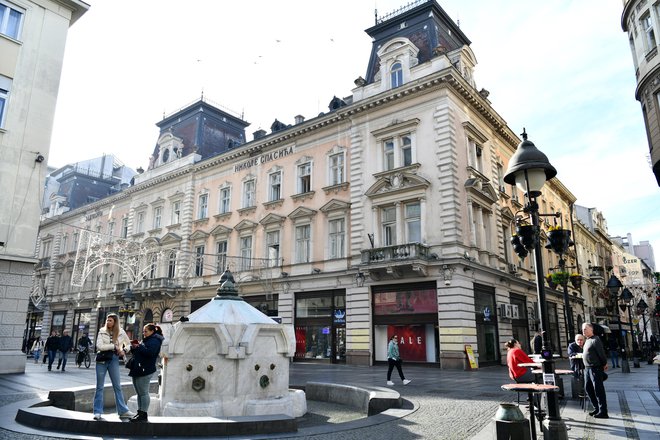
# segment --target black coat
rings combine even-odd
[[[72,337],[67,335],[68,336],[61,336],[59,339],[59,345],[58,349],[63,352],[67,352],[70,351],[73,346],[73,344]]]
[[[133,356],[132,365],[129,372],[129,376],[134,377],[139,377],[148,375],[154,373],[156,370],[156,363],[164,337],[155,333],[150,336],[143,339],[137,347],[130,349]]]
[[[58,336],[49,336],[46,341],[45,344],[45,349],[48,351],[55,351],[59,349],[60,343],[60,337]]]

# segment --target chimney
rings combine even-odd
[[[294,118],[295,124],[299,124],[303,122],[304,122],[305,119],[304,116],[300,115],[296,115]]]
[[[265,136],[267,132],[261,128],[253,133],[253,137],[255,141],[256,140],[264,137]]]

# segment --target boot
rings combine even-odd
[[[136,415],[132,418],[131,417],[130,422],[148,422],[148,416],[147,412],[142,411],[138,410]]]

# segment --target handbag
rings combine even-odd
[[[104,362],[111,361],[115,352],[113,351],[115,350],[109,350],[105,351],[101,351],[97,352],[96,357],[96,362]]]
[[[125,367],[129,369],[129,370],[132,369],[135,361],[135,357],[133,356],[126,361],[125,366]]]

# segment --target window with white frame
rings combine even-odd
[[[391,246],[396,244],[396,207],[392,206],[388,207],[381,208],[381,218],[382,234],[383,246]]]
[[[482,145],[478,143],[472,138],[468,138],[468,165],[476,170],[481,173],[483,173],[483,149]]]
[[[216,274],[222,274],[227,267],[227,252],[228,246],[226,240],[222,240],[217,242],[216,247]]]
[[[331,155],[329,158],[329,169],[330,185],[338,185],[345,182],[344,176],[345,174],[344,163],[344,152],[339,153]]]
[[[157,266],[158,258],[157,254],[153,253],[152,253],[147,256],[147,260],[149,265],[149,269],[148,278],[152,279],[156,278],[157,272]]]
[[[169,252],[168,257],[167,263],[168,265],[168,278],[173,279],[175,278],[176,274],[176,268],[177,252],[173,250]]]
[[[297,191],[299,194],[306,193],[311,191],[311,161],[297,166]]]
[[[107,242],[110,243],[112,242],[114,238],[114,233],[115,223],[114,221],[108,223],[108,232],[107,237],[108,235]]]
[[[279,229],[274,231],[268,231],[266,234],[267,256],[268,260],[268,267],[275,267],[279,266],[280,252],[280,233]]]
[[[404,205],[404,214],[406,227],[407,241],[409,243],[421,243],[421,206],[420,202],[412,202]]]
[[[121,232],[120,237],[123,238],[127,238],[128,234],[128,219],[127,217],[123,217],[121,221],[122,225],[121,226]]]
[[[79,234],[80,233],[77,232],[73,233],[73,246],[72,251],[77,251],[79,242]]]
[[[230,212],[231,208],[231,187],[225,187],[220,189],[219,213],[224,214]]]
[[[195,275],[199,277],[203,276],[204,268],[204,261],[205,245],[199,245],[195,247]]]
[[[136,222],[135,233],[140,233],[144,232],[145,211],[141,211],[136,214]]]
[[[281,183],[282,175],[281,171],[277,171],[269,174],[269,186],[268,190],[269,196],[269,201],[275,201],[281,199]]]
[[[0,128],[3,128],[6,115],[6,106],[8,99],[9,93],[11,89],[12,81],[10,78],[0,75]]]
[[[255,180],[251,179],[243,182],[243,202],[242,207],[245,208],[252,207],[256,206],[256,191]]]
[[[3,0],[0,0],[0,33],[16,40],[18,40],[21,32],[24,14],[24,10],[8,3]]]
[[[252,250],[252,236],[242,236],[239,240],[240,253],[241,259],[240,266],[240,270],[248,270],[251,268]]]
[[[153,217],[153,229],[157,229],[161,227],[162,215],[162,207],[159,206],[154,208]]]
[[[311,231],[311,224],[296,226],[295,231],[295,263],[306,263],[310,261]]]
[[[177,200],[172,202],[172,215],[171,224],[179,224],[180,222],[181,206],[181,200]]]
[[[395,62],[391,67],[390,72],[391,88],[395,88],[403,85],[403,73],[402,66],[400,62]]]
[[[44,240],[42,243],[42,252],[41,257],[43,258],[47,258],[51,256],[51,252],[52,238],[47,239],[49,240]]]
[[[204,194],[200,194],[198,198],[198,214],[197,218],[200,219],[204,219],[208,217],[208,195],[209,194],[205,193]]]
[[[383,164],[384,170],[391,170],[397,168],[411,165],[415,159],[414,156],[412,136],[409,134],[404,134],[396,137],[385,139],[382,144],[383,152]]]
[[[68,234],[64,234],[62,237],[60,249],[60,254],[63,254],[67,252],[68,251],[67,247],[68,243]]]
[[[645,42],[645,46],[647,53],[656,47],[655,32],[654,34],[653,22],[650,13],[646,13],[645,15],[641,17],[640,22],[642,28],[646,35]]]
[[[331,219],[328,223],[329,231],[328,258],[333,259],[345,257],[345,242],[346,238],[345,223],[345,218],[341,218],[337,219]]]

